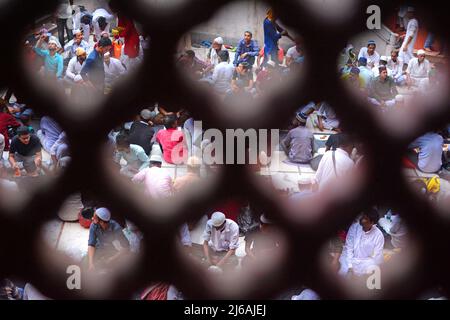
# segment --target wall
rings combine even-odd
[[[194,28],[191,33],[192,43],[199,43],[203,40],[208,40],[212,41],[215,37],[220,36],[224,38],[226,44],[236,45],[238,41],[242,38],[245,31],[248,30],[253,33],[253,37],[262,47],[264,38],[263,31],[263,24],[268,6],[260,1],[252,1],[236,2],[225,7],[220,11],[210,20]],[[294,44],[288,39],[283,37],[280,41],[280,45],[287,48],[291,47]]]

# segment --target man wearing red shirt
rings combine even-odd
[[[177,116],[174,114],[168,114],[165,118],[165,125],[166,129],[159,131],[156,136],[156,140],[161,146],[163,153],[163,157],[166,162],[172,164],[180,164],[186,162],[187,155],[187,151],[184,138],[183,132],[177,129]]]

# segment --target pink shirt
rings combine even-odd
[[[154,198],[165,198],[170,197],[173,193],[173,183],[172,178],[165,169],[157,167],[153,167],[142,170],[132,178],[132,182],[140,182],[145,184],[146,192],[149,195]]]
[[[187,156],[187,151],[183,141],[184,139],[183,132],[174,128],[170,128],[172,129],[161,130],[157,133],[156,140],[158,142],[161,144],[163,151],[163,157],[166,162],[172,164],[179,164],[185,161],[185,159]]]

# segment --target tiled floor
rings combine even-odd
[[[88,230],[83,228],[76,222],[61,222],[58,218],[47,224],[44,229],[45,239],[57,250],[62,252],[79,261],[83,255],[87,253]],[[272,159],[271,166],[262,168],[261,174],[266,175],[271,175],[273,184],[276,189],[285,190],[289,190],[292,192],[298,191],[298,179],[302,176],[308,176],[312,177],[313,173],[312,169],[306,165],[297,166],[283,163],[287,156],[281,151],[275,151]],[[184,175],[187,171],[186,166],[175,166],[164,162],[162,167],[169,171],[170,175],[174,178]],[[206,223],[205,217],[191,233],[192,242],[202,244],[201,236]],[[239,254],[244,255],[244,251],[245,244],[242,237]]]

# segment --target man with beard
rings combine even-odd
[[[45,74],[53,78],[62,79],[63,67],[63,57],[56,51],[59,49],[57,41],[51,40],[48,43],[48,49],[43,49],[42,47],[45,35],[41,35],[34,49],[35,52],[40,56],[44,58],[44,66]]]
[[[70,59],[76,56],[77,48],[82,48],[87,54],[90,50],[90,46],[88,42],[84,40],[83,39],[83,33],[81,30],[77,29],[78,30],[74,30],[74,38],[70,41],[64,46],[64,51],[69,53],[67,58]]]
[[[81,83],[83,79],[80,75],[82,68],[87,57],[86,53],[84,49],[80,47],[76,51],[76,56],[73,57],[69,62],[66,72],[65,78],[66,82],[70,84]]]

